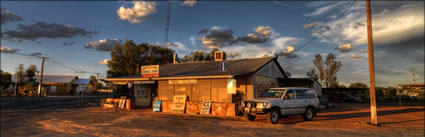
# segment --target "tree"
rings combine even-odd
[[[28,79],[25,81],[33,83],[34,82],[36,81],[36,76],[38,72],[38,71],[35,65],[31,65],[26,69],[25,73],[25,77]]]
[[[351,83],[349,86],[349,88],[368,88],[368,86],[366,84],[358,82],[354,82],[356,83]]]
[[[196,62],[209,61],[213,61],[214,59],[214,54],[216,51],[220,51],[219,50],[215,48],[213,49],[209,52],[208,53],[203,51],[197,50],[193,52],[190,53],[190,55],[185,55],[181,61],[184,62]],[[226,54],[224,51],[224,59],[226,59]]]
[[[18,84],[20,84],[24,82],[25,75],[24,66],[23,64],[19,64],[17,69],[15,73],[15,93],[13,94],[17,95],[18,89]]]
[[[320,54],[316,54],[313,63],[319,73],[319,79],[324,86],[328,88],[332,86],[330,85],[337,85],[337,79],[336,75],[342,65],[341,62],[336,60],[336,58],[335,54],[331,53],[329,53],[326,57],[326,59],[323,63],[323,60]]]
[[[175,52],[171,49],[163,47],[151,45],[144,43],[137,45],[131,40],[127,40],[123,45],[124,46],[116,45],[110,54],[112,59],[108,62],[107,66],[109,69],[107,72],[109,77],[128,76],[133,75],[140,74],[141,66],[148,65],[152,65],[168,63],[173,61],[173,55]]]
[[[3,70],[0,70],[0,89],[3,89],[8,87],[11,82],[11,74],[7,72],[3,72]]]
[[[316,80],[317,82],[319,79],[319,78],[318,74],[317,74],[315,69],[313,69],[309,72],[307,72],[307,76],[308,76],[312,79]]]

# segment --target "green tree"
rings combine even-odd
[[[342,65],[341,62],[336,60],[336,58],[335,54],[331,53],[330,53],[326,56],[326,60],[324,62],[320,54],[316,54],[313,63],[319,73],[319,79],[324,86],[328,88],[332,86],[330,85],[336,85],[337,83],[337,79],[336,75]]]
[[[11,74],[7,72],[3,72],[3,70],[0,70],[0,89],[4,89],[8,87],[10,85],[11,81]]]
[[[358,82],[354,82],[356,83],[351,83],[349,86],[349,88],[368,88],[368,86],[366,84]]]
[[[36,82],[36,76],[38,72],[38,71],[35,65],[31,65],[26,69],[25,73],[25,77],[28,79],[25,81],[33,83],[34,82]]]
[[[23,83],[24,81],[25,75],[24,66],[23,64],[19,64],[17,69],[15,73],[15,93],[13,94],[17,95],[18,91],[18,87],[19,87],[18,85]]]
[[[169,63],[173,61],[173,55],[175,52],[171,49],[163,47],[151,45],[144,43],[137,45],[131,40],[127,40],[122,46],[116,45],[110,54],[112,59],[108,62],[107,67],[110,69],[107,71],[108,77],[128,76],[133,75],[140,74],[141,66],[148,65],[162,64]]]

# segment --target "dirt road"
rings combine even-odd
[[[368,104],[338,104],[333,108],[321,113],[312,121],[304,122],[301,117],[295,117],[283,118],[279,124],[273,125],[266,123],[265,119],[260,117],[255,122],[248,122],[244,121],[239,117],[232,118],[224,117],[207,117],[196,115],[185,115],[165,113],[154,113],[149,109],[140,109],[128,111],[124,110],[104,110],[98,107],[80,103],[79,98],[71,97],[59,97],[55,98],[31,99],[1,99],[1,136],[103,136],[286,136],[339,136],[424,136],[424,106],[398,107],[387,106],[383,107],[378,107],[378,114],[381,127],[377,127],[366,124],[369,119]],[[91,102],[98,102],[98,97],[85,100]]]

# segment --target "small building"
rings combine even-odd
[[[215,61],[169,64],[159,65],[159,77],[147,78],[138,75],[125,77],[111,78],[104,79],[105,81],[110,82],[116,85],[122,85],[118,88],[120,95],[124,95],[128,98],[134,99],[134,103],[135,107],[151,107],[154,100],[162,100],[162,112],[170,112],[172,107],[173,97],[176,95],[187,95],[186,108],[186,113],[199,113],[202,101],[212,101],[211,111],[211,115],[235,116],[237,112],[237,106],[242,99],[250,99],[258,96],[270,88],[279,87],[278,78],[288,78],[281,67],[276,58],[267,57],[255,58]],[[227,87],[229,78],[236,80],[236,93],[228,93]],[[220,71],[222,62],[226,62],[227,66],[227,71],[223,72]]]
[[[75,95],[76,93],[76,85],[73,86],[73,82],[77,80],[78,78],[78,76],[74,75],[56,75],[45,74],[43,77],[42,95]],[[37,76],[36,78],[36,82],[39,83],[40,81],[40,76]],[[15,76],[13,75],[12,75],[12,81],[14,84],[15,80]]]
[[[94,83],[93,82],[91,79],[78,79],[76,80],[71,84],[76,87],[76,94],[82,94],[84,91],[84,94],[91,93],[93,92]]]

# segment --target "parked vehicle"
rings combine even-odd
[[[319,109],[319,100],[314,90],[310,88],[287,87],[283,88],[272,88],[267,91],[257,98],[241,101],[241,109],[244,114],[245,119],[249,121],[254,121],[257,115],[266,115],[267,123],[277,124],[281,116],[302,115],[305,121],[311,121],[316,114],[316,110]]]

